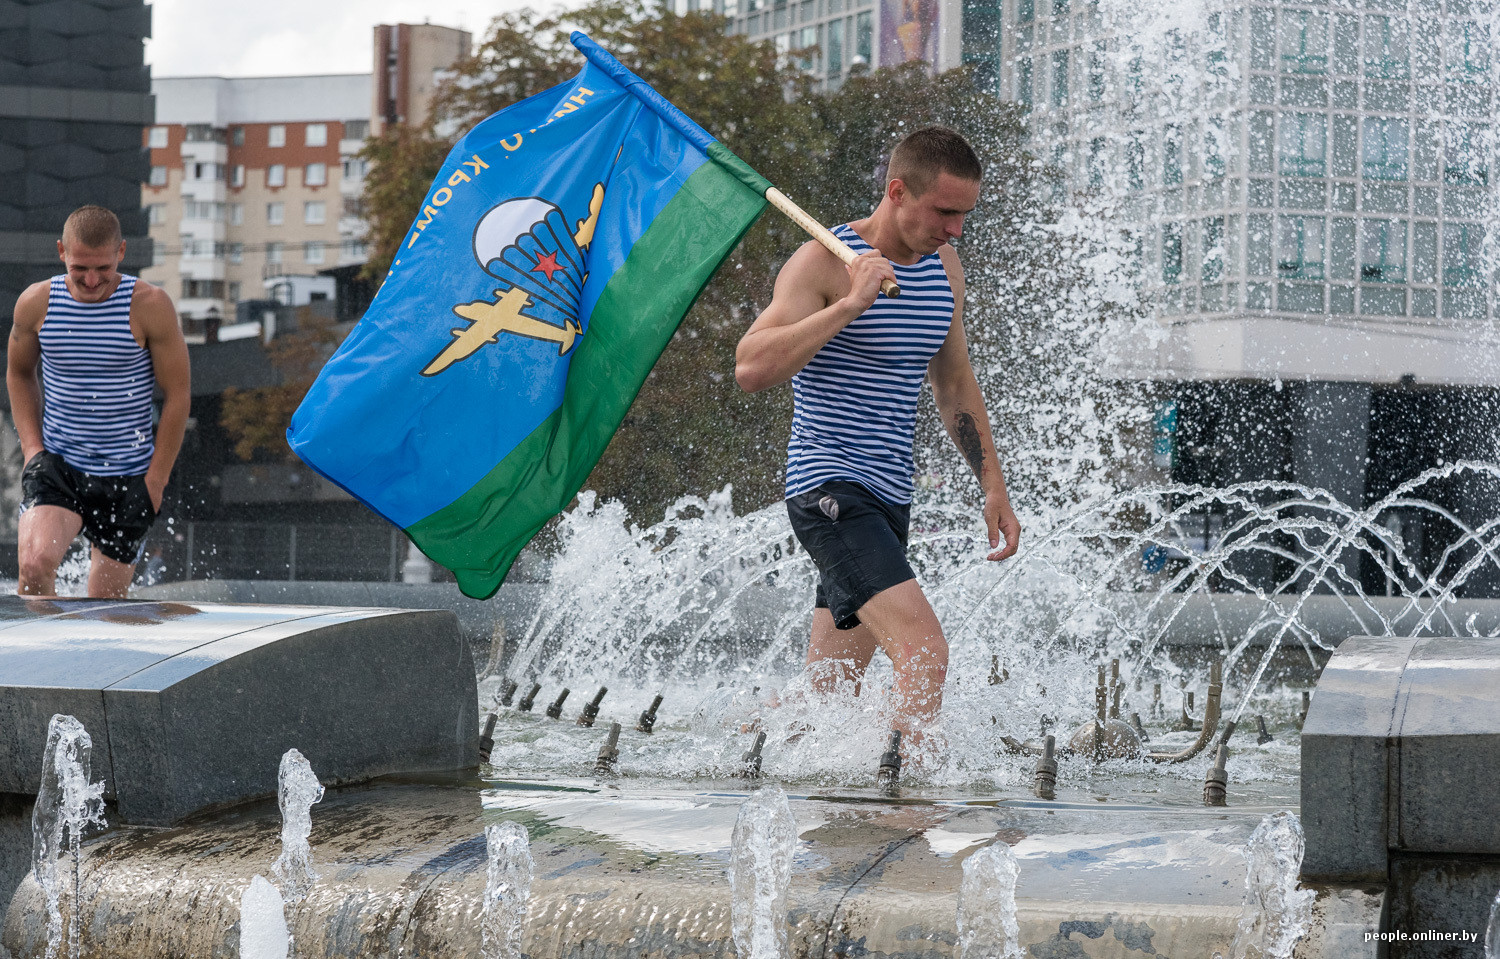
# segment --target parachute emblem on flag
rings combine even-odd
[[[594,185],[587,216],[571,228],[559,207],[539,197],[515,198],[496,205],[480,217],[473,233],[473,253],[482,270],[508,285],[495,291],[495,300],[478,300],[453,306],[453,312],[470,324],[450,331],[453,338],[422,370],[422,376],[435,376],[479,351],[485,345],[497,343],[501,332],[557,344],[559,358],[569,352],[583,333],[578,318],[580,298],[587,278],[585,253],[594,236],[604,195],[603,183]]]

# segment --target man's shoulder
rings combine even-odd
[[[51,279],[36,282],[28,286],[17,298],[14,309],[14,319],[16,324],[26,327],[39,327],[45,316],[50,294]]]
[[[171,298],[163,288],[155,285],[137,276],[132,293],[131,305],[132,309],[139,307],[149,308],[171,307]]]

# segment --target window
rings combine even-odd
[[[855,22],[855,55],[863,59],[864,64],[869,65],[872,59],[873,37],[873,31],[872,14],[868,11],[857,14]]]
[[[242,225],[244,217],[244,205],[241,203],[228,204],[227,213],[227,217],[229,225]]]
[[[268,129],[268,146],[272,148],[279,148],[285,146],[286,136],[286,130],[284,125],[276,124],[278,125],[271,125]]]
[[[303,257],[304,261],[309,264],[320,264],[324,262],[325,250],[325,244],[320,241],[309,241],[304,244]]]
[[[185,131],[185,141],[196,143],[207,142],[226,143],[226,131],[215,127],[210,124],[187,124]]]
[[[368,252],[368,246],[366,242],[362,240],[351,240],[342,241],[341,255],[345,260],[362,259],[367,258]]]
[[[1069,50],[1061,50],[1052,53],[1051,88],[1051,102],[1054,106],[1061,107],[1068,103]]]
[[[1183,265],[1182,224],[1170,223],[1163,226],[1162,245],[1162,278],[1165,283],[1174,284],[1179,282]]]
[[[1365,117],[1363,121],[1363,176],[1368,179],[1393,180],[1405,180],[1407,175],[1408,126],[1406,121],[1402,120],[1374,117]]]
[[[1226,136],[1218,120],[1210,120],[1205,123],[1203,149],[1204,179],[1218,179],[1225,175],[1227,168],[1227,147]]]
[[[167,166],[152,166],[150,170],[149,178],[148,182],[150,186],[157,187],[167,186],[168,178]]]
[[[327,123],[310,123],[305,125],[304,141],[306,147],[322,147],[327,145]]]
[[[1443,285],[1454,287],[1482,287],[1482,249],[1484,230],[1480,224],[1468,223],[1444,223],[1443,228]]]
[[[1367,219],[1362,222],[1361,281],[1368,282],[1400,283],[1405,281],[1406,221]]]
[[[1480,83],[1486,79],[1490,64],[1489,44],[1483,26],[1473,21],[1449,21],[1448,26],[1449,73],[1452,78],[1461,82]]]
[[[272,202],[267,204],[266,211],[266,220],[269,225],[281,225],[284,221],[284,202]]]
[[[1307,279],[1322,279],[1324,275],[1324,221],[1323,217],[1303,216],[1284,216],[1279,218],[1278,273],[1281,277]]]
[[[236,242],[228,244],[228,259],[230,263],[238,264],[243,261],[243,251],[244,247],[243,243]]]
[[[163,126],[150,127],[148,138],[148,146],[152,149],[163,149],[168,147],[169,139],[169,131],[167,127]]]
[[[162,225],[166,223],[166,211],[165,204],[151,204],[146,207],[148,215],[148,221],[151,226]]]
[[[1130,189],[1138,190],[1145,187],[1145,151],[1142,133],[1136,132],[1131,134],[1126,156],[1127,180]]]
[[[1386,79],[1406,79],[1409,74],[1409,26],[1405,18],[1394,18],[1387,16],[1366,16],[1364,23],[1364,57],[1365,71],[1368,76]]]
[[[1225,222],[1224,217],[1210,217],[1203,220],[1201,276],[1204,283],[1217,283],[1223,279],[1225,253],[1224,244]]]
[[[223,297],[225,286],[223,280],[182,279],[183,299],[219,299]]]
[[[209,162],[200,162],[192,164],[193,178],[197,180],[224,180],[225,172],[224,167],[218,164]]]
[[[240,188],[245,185],[245,166],[242,164],[238,164],[233,167],[230,183],[233,187]]]
[[[266,178],[266,185],[269,187],[281,187],[285,185],[285,166],[281,164],[274,164],[267,167]]]
[[[1486,133],[1485,128],[1464,124],[1453,124],[1446,132],[1444,147],[1444,180],[1448,183],[1458,185],[1488,185],[1488,167],[1485,147]]]
[[[1167,186],[1180,185],[1183,180],[1180,135],[1175,126],[1169,126],[1164,130],[1163,143],[1163,184]]]
[[[803,53],[798,62],[801,69],[805,71],[816,71],[816,52],[813,48],[819,46],[819,29],[815,26],[802,27],[799,33],[797,46]]]
[[[159,267],[164,265],[167,253],[164,243],[152,241],[152,267]]]
[[[318,186],[325,185],[327,181],[327,165],[323,163],[311,163],[306,165],[304,175],[304,186]]]
[[[304,223],[310,225],[322,224],[326,222],[326,204],[321,201],[310,201],[304,203]]]
[[[1088,171],[1090,188],[1099,189],[1103,187],[1105,178],[1106,152],[1106,138],[1098,137],[1090,141],[1088,160]]]
[[[1018,22],[1025,23],[1032,22],[1035,18],[1035,13],[1034,0],[1017,0],[1017,16]]]
[[[362,119],[357,120],[347,120],[343,122],[343,138],[349,140],[365,140],[369,135],[369,121]]]
[[[241,298],[242,286],[240,282],[236,281],[232,281],[227,284],[228,292],[227,300],[232,303],[238,303]]]
[[[1105,81],[1106,45],[1104,41],[1097,41],[1090,52],[1088,63],[1087,95],[1091,102],[1102,102],[1105,94]]]
[[[363,218],[365,210],[363,198],[358,196],[343,196],[341,204],[341,216],[345,218]]]
[[[1028,57],[1023,57],[1017,62],[1016,83],[1016,97],[1018,101],[1029,106],[1034,103],[1034,61]]]
[[[1326,155],[1327,151],[1327,116],[1322,114],[1291,113],[1281,116],[1279,160],[1280,174],[1287,176],[1325,176],[1327,171]]]
[[[828,24],[827,74],[834,77],[841,74],[843,67],[844,25],[844,19],[836,19]]]
[[[1290,10],[1282,10],[1281,14],[1282,68],[1286,72],[1320,74],[1327,72],[1328,52],[1327,14],[1321,12]]]
[[[266,249],[265,251],[267,264],[281,264],[283,256],[283,244],[279,242],[271,242],[266,244]]]
[[[1052,0],[1052,15],[1055,17],[1063,17],[1068,15],[1069,11],[1069,4],[1070,0]]]
[[[245,143],[245,130],[243,126],[238,126],[231,129],[230,134],[230,140],[232,145],[236,147],[242,147]]]
[[[342,161],[342,176],[345,182],[357,182],[363,180],[367,170],[367,161],[358,157],[345,157]]]

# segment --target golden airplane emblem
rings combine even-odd
[[[577,322],[568,319],[561,328],[526,315],[522,311],[532,303],[526,291],[513,288],[495,291],[496,301],[480,300],[454,306],[452,311],[470,323],[467,327],[450,330],[454,339],[422,371],[422,375],[431,376],[441,373],[454,363],[464,360],[486,345],[496,343],[500,334],[507,333],[559,344],[559,356],[566,355],[583,332]],[[577,221],[573,238],[579,249],[587,249],[593,239],[604,195],[604,185],[596,184],[591,195],[588,217]]]

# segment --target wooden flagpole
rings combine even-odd
[[[775,207],[808,233],[822,245],[847,265],[859,256],[851,248],[809,214],[803,210],[778,189],[772,186],[765,194],[767,200]],[[899,286],[891,279],[882,280],[881,292],[892,299],[900,296]]]

